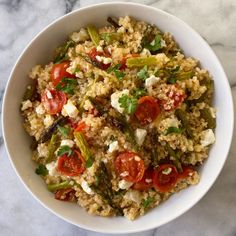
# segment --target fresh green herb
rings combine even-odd
[[[125,73],[121,71],[120,70],[121,64],[118,64],[112,67],[110,67],[107,69],[107,73],[109,73],[113,72],[117,78],[117,79],[121,80],[125,75]]]
[[[71,183],[68,181],[64,181],[64,182],[53,184],[48,184],[47,187],[49,191],[54,192],[57,190],[62,189],[64,189],[72,187]]]
[[[177,80],[177,78],[173,77],[169,78],[168,77],[167,82],[170,84],[175,84]]]
[[[138,99],[139,98],[143,96],[147,95],[147,91],[145,89],[141,88],[136,88],[138,89],[133,90],[133,96]]]
[[[59,131],[62,135],[62,136],[67,137],[68,137],[68,136],[70,132],[70,128],[69,127],[65,127],[58,125],[57,126],[57,127]]]
[[[84,135],[80,132],[76,132],[74,133],[76,144],[79,148],[81,153],[84,158],[86,162],[86,167],[88,168],[92,166],[94,160],[91,152],[89,148],[89,146],[85,138],[84,139]]]
[[[100,35],[102,39],[103,39],[109,44],[113,42],[114,41],[121,41],[123,36],[121,33],[113,32],[111,33],[103,33]]]
[[[172,126],[168,127],[168,128],[165,133],[165,135],[167,135],[173,133],[178,133],[179,134],[183,132],[183,129],[181,128],[176,127]]]
[[[82,71],[78,68],[76,68],[74,72],[74,74],[79,72]]]
[[[137,98],[130,96],[127,95],[127,94],[123,94],[125,95],[121,95],[123,96],[119,98],[118,102],[119,102],[121,107],[124,108],[124,111],[129,114],[133,114],[135,111],[137,107],[138,102]]]
[[[63,156],[61,155],[68,154],[66,155],[71,156],[73,154],[73,150],[68,146],[66,145],[62,145],[64,146],[61,146],[57,152],[57,156]]]
[[[143,201],[142,204],[145,209],[146,209],[154,202],[154,198],[153,197],[149,197]]]
[[[146,44],[143,46],[152,52],[154,52],[162,48],[161,43],[161,37],[160,35],[156,35],[154,39],[151,43],[147,44]]]
[[[174,73],[178,72],[180,68],[180,66],[179,65],[175,66],[175,67],[170,69],[171,72]]]
[[[74,94],[74,90],[77,84],[77,80],[72,78],[67,78],[65,77],[57,84],[56,89],[61,91],[72,95]]]
[[[148,77],[149,76],[148,73],[147,69],[147,65],[146,65],[142,68],[144,69],[142,69],[137,73],[137,77],[142,80],[145,81]]]
[[[62,61],[67,59],[67,53],[69,48],[75,46],[75,42],[72,40],[70,40],[66,42],[63,46],[58,48],[57,51],[58,52],[55,58],[54,63],[60,63]]]
[[[45,165],[41,164],[39,164],[39,166],[35,169],[35,173],[38,175],[45,176],[48,174],[48,171]]]

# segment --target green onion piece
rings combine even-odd
[[[157,64],[157,60],[155,56],[151,56],[147,57],[138,57],[128,58],[126,62],[127,67],[141,67],[155,65]]]
[[[74,132],[75,140],[76,144],[79,148],[82,155],[86,162],[86,167],[88,168],[92,166],[93,162],[93,157],[91,152],[89,148],[89,146],[85,138],[84,137],[83,133],[79,132]]]
[[[72,185],[68,182],[70,181],[66,181],[62,182],[58,184],[48,184],[47,187],[49,191],[54,192],[57,190],[62,189],[64,189],[72,187]]]
[[[54,157],[54,154],[57,148],[57,141],[58,139],[56,134],[52,134],[48,148],[48,153],[46,161],[46,163],[48,163],[52,161]]]
[[[207,128],[212,129],[214,129],[216,126],[216,119],[212,117],[210,110],[211,109],[205,108],[201,110],[200,111],[201,116],[207,123]]]
[[[92,41],[95,45],[96,46],[98,46],[100,41],[100,37],[97,30],[95,26],[91,25],[87,27],[87,30]]]
[[[179,134],[183,132],[183,129],[181,128],[176,127],[172,126],[168,127],[168,128],[165,133],[165,135],[167,135],[173,133],[178,133]]]

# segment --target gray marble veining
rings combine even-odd
[[[99,236],[103,234],[86,231],[63,221],[42,207],[27,191],[21,184],[9,162],[2,139],[0,126],[0,188],[1,192],[0,199],[0,236],[30,235],[39,236],[43,235],[48,236],[72,236],[76,235],[85,236]],[[88,0],[42,0],[38,1],[32,0],[0,0],[0,53],[1,57],[0,69],[1,73],[0,82],[0,101],[2,101],[2,96],[11,70],[16,60],[24,48],[35,35],[47,25],[57,18],[78,8],[102,2],[108,2],[110,1]],[[157,229],[132,235],[143,236],[164,236],[168,235],[183,236],[223,236],[236,236],[236,181],[235,170],[236,162],[235,158],[236,154],[236,138],[234,134],[233,143],[225,167],[214,185],[202,200],[195,206],[181,217]],[[209,43],[221,61],[228,76],[232,89],[234,99],[236,99],[236,13],[236,0],[137,0],[136,2],[145,4],[157,7],[175,15],[185,21],[200,33]]]

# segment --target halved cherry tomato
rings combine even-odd
[[[143,96],[145,97],[141,97],[138,101],[138,105],[137,108],[135,112],[135,115],[139,122],[143,125],[145,125],[154,121],[159,114],[160,113],[160,109],[158,101],[154,98],[150,96]]]
[[[166,93],[166,99],[164,99],[163,98],[162,103],[164,110],[169,111],[175,109],[179,106],[181,105],[185,98],[185,94],[183,90],[176,85],[168,85]]]
[[[182,167],[183,171],[182,173],[179,173],[178,178],[181,179],[185,179],[191,176],[195,171],[191,166],[184,166]]]
[[[178,177],[178,173],[176,168],[174,165],[170,164],[162,164],[164,165],[160,165],[157,169],[154,169],[153,176],[153,184],[156,190],[160,192],[167,192],[171,190],[175,185],[177,181]]]
[[[133,185],[132,188],[136,190],[143,191],[147,190],[153,186],[153,178],[152,180],[153,173],[153,169],[149,167],[150,168],[146,169],[143,177],[141,180]]]
[[[139,155],[133,152],[125,151],[127,152],[123,152],[118,155],[115,160],[115,168],[120,177],[127,181],[135,183],[140,181],[142,178],[144,174],[145,169],[144,162],[139,156]]]
[[[83,158],[79,152],[75,151],[73,155],[71,156],[67,156],[69,155],[65,154],[59,157],[58,161],[58,165],[57,168],[59,172],[65,175],[70,176],[77,176],[81,174],[84,170],[84,167]]]
[[[90,52],[88,54],[92,61],[94,61],[99,67],[100,68],[104,70],[108,69],[110,67],[111,63],[105,64],[101,61],[100,62],[97,58],[97,56],[107,57],[111,57],[110,56],[107,52],[101,52],[97,51],[97,49],[96,48],[92,48]]]
[[[66,104],[67,100],[65,93],[53,89],[49,90],[47,89],[42,93],[41,97],[41,101],[46,111],[50,114],[55,114],[59,113],[62,109],[63,105]]]
[[[76,197],[75,196],[76,191],[75,190],[71,188],[66,188],[68,189],[60,189],[55,192],[55,199],[63,201],[74,201]]]
[[[53,83],[54,87],[55,86],[65,77],[70,78],[76,78],[75,75],[69,73],[65,70],[70,66],[70,62],[68,61],[64,62],[63,62],[59,64],[54,64],[51,70],[51,79]]]

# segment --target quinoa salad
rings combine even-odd
[[[73,32],[63,44],[55,50],[54,60],[46,65],[36,65],[29,74],[29,84],[26,89],[21,106],[24,127],[32,139],[32,158],[37,164],[35,173],[42,177],[46,187],[57,200],[77,203],[91,214],[102,216],[124,216],[130,220],[137,218],[168,199],[172,195],[189,186],[198,184],[200,180],[198,169],[208,157],[210,147],[215,141],[216,112],[212,104],[214,85],[212,78],[208,71],[201,68],[198,59],[186,57],[170,33],[160,31],[157,26],[126,16],[118,18],[108,17],[106,26],[100,28],[90,25]]]

